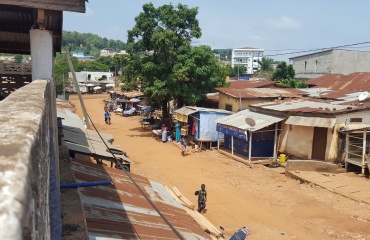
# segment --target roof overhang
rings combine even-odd
[[[286,124],[302,126],[314,127],[333,128],[336,123],[336,118],[328,118],[316,117],[296,116],[290,116],[285,123]]]
[[[247,109],[223,118],[216,120],[216,123],[219,124],[226,126],[243,130],[247,130],[253,132],[257,131],[276,123],[284,120],[286,118],[283,116],[278,116],[272,115],[256,112],[250,111],[252,110]],[[246,118],[250,118],[254,120],[255,121],[255,125],[254,126],[250,126],[250,125],[246,123]]]
[[[65,1],[50,0],[36,1],[2,0],[0,6],[0,53],[26,54],[30,56],[30,30],[40,28],[51,32],[53,40],[53,49],[54,53],[61,51],[63,16],[63,11],[81,12],[85,12],[85,0],[63,0]]]
[[[175,111],[176,117],[176,118],[178,121],[185,122],[185,124],[188,120],[188,117],[189,115],[194,113],[198,111],[198,110],[191,108],[187,107],[183,107]]]

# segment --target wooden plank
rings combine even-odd
[[[12,5],[31,8],[36,8],[53,10],[62,11],[78,12],[85,13],[86,11],[85,4],[85,0],[66,0],[62,1],[56,0],[2,0],[0,4],[8,5]]]

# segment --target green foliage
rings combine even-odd
[[[56,93],[60,95],[63,91],[63,85],[65,86],[69,85],[67,83],[69,82],[68,77],[69,67],[66,55],[64,54],[57,53],[55,60],[54,69],[54,75],[56,86]],[[79,67],[77,58],[73,57],[71,59],[75,69],[75,71],[79,71],[81,70]]]
[[[274,62],[274,60],[267,57],[264,57],[260,60],[258,60],[258,65],[259,63],[260,68],[259,72],[269,72],[273,71],[273,67],[272,65]]]
[[[62,54],[58,53],[56,56],[54,66],[54,73],[56,86],[56,90],[57,94],[61,94],[63,91],[63,80],[64,82],[64,86],[67,86],[69,82],[68,76],[68,72],[70,72],[70,70],[67,59],[66,54]],[[87,71],[108,72],[109,70],[109,66],[100,62],[96,61],[78,61],[77,57],[72,57],[71,61],[74,67],[75,72],[83,71]]]
[[[291,79],[294,79],[295,73],[295,72],[292,65],[291,64],[287,66],[286,62],[283,61],[279,63],[273,75],[273,80]]]
[[[23,59],[23,56],[19,54],[18,54],[14,56],[15,62],[16,63],[21,63]]]
[[[106,65],[97,61],[79,61],[78,63],[79,67],[83,69],[83,71],[103,72],[109,72],[109,66]]]
[[[288,78],[290,79],[283,79],[278,82],[277,85],[282,87],[297,88],[307,88],[308,86],[308,85],[302,82],[298,81],[294,80],[296,79]]]
[[[68,49],[69,51],[78,50],[84,50],[85,54],[88,55],[99,56],[101,49],[108,48],[112,48],[117,51],[125,49],[125,43],[119,40],[114,40],[101,37],[95,34],[89,33],[82,33],[66,31],[63,31],[62,36],[62,47]]]
[[[241,76],[241,75],[246,73],[247,72],[247,68],[246,67],[242,65],[238,65],[234,66],[234,68],[231,67],[230,65],[227,66],[230,66],[229,69],[229,70],[227,74],[228,76],[232,76],[236,77]]]
[[[198,8],[189,8],[185,5],[179,4],[175,7],[171,4],[162,6],[155,8],[152,3],[143,5],[143,11],[135,19],[136,23],[132,30],[128,31],[127,51],[130,55],[114,60],[122,66],[123,74],[121,80],[125,83],[123,88],[132,90],[141,87],[141,89],[146,95],[151,97],[152,104],[155,106],[162,106],[164,117],[168,116],[167,102],[175,98],[178,105],[187,104],[194,105],[203,98],[207,92],[212,91],[214,87],[225,85],[225,76],[224,71],[216,61],[210,47],[206,46],[192,47],[190,44],[193,38],[198,38],[202,35],[196,15],[198,14]]]
[[[232,53],[232,49],[213,49],[212,52],[218,54],[220,54],[222,60],[229,60],[227,59],[231,60]]]

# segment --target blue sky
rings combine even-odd
[[[250,47],[265,49],[265,55],[276,60],[288,61],[288,58],[305,54],[303,53],[286,54],[287,53],[370,42],[370,0],[309,0],[234,0],[230,1],[222,0],[190,0],[176,1],[152,0],[155,7],[171,3],[175,6],[179,3],[199,8],[198,18],[202,33],[202,38],[194,40],[193,45],[208,45],[215,49]],[[89,0],[86,4],[87,13],[80,13],[64,12],[64,30],[98,34],[99,36],[126,41],[127,33],[135,24],[134,18],[142,11],[142,6],[151,1],[135,0]],[[370,51],[370,43],[353,46],[347,49],[363,51]],[[285,54],[274,56],[274,54]]]

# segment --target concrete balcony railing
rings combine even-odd
[[[53,214],[58,213],[59,205],[52,194],[58,194],[58,182],[55,173],[58,167],[56,163],[57,153],[54,135],[56,123],[56,116],[54,120],[55,106],[54,84],[47,80],[37,80],[15,91],[2,101],[0,101],[0,222],[0,239],[4,240],[13,239],[52,239],[53,229],[52,224]]]

